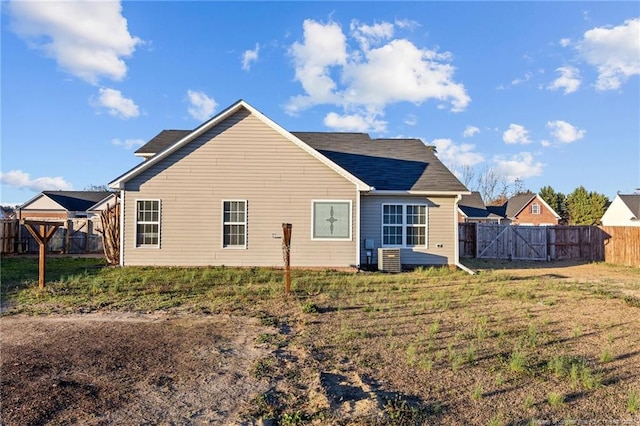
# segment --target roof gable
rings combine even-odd
[[[514,218],[535,198],[537,194],[529,193],[523,194],[518,194],[508,199],[506,203],[504,204],[505,208],[505,213],[506,217],[510,218]]]
[[[636,219],[640,218],[640,194],[636,194],[622,195],[617,195],[630,211]]]
[[[361,190],[371,190],[370,186],[340,166],[318,152],[298,138],[287,131],[254,108],[243,100],[240,100],[184,136],[166,147],[162,151],[157,153],[146,161],[131,169],[109,183],[109,187],[116,189],[123,189],[126,182],[133,178],[195,139],[243,108],[284,137],[342,176],[353,183]]]
[[[535,201],[540,203],[557,218],[560,219],[560,217],[538,194],[532,193],[526,193],[522,194],[518,194],[510,198],[502,207],[504,210],[504,216],[510,219],[517,217],[522,211],[524,209],[535,200]]]
[[[32,204],[43,197],[47,197],[58,205],[62,209],[68,211],[86,211],[96,203],[106,198],[112,193],[108,191],[43,191],[42,193],[20,206],[21,209],[27,209]]]

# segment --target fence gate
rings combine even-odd
[[[527,260],[547,260],[547,231],[546,227],[524,227],[508,225],[494,224],[478,224],[477,229],[477,258],[492,259]]]

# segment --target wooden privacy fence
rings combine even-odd
[[[607,263],[619,264],[629,266],[640,267],[640,226],[632,227],[602,226],[598,228],[611,237],[604,243],[604,258]]]
[[[75,219],[69,219],[64,222],[64,226],[60,226],[54,234],[47,240],[47,252],[52,253],[76,254],[95,253],[99,253],[103,251],[102,238],[98,230],[101,226],[99,219],[95,221],[89,218],[77,218]],[[23,225],[22,226],[17,219],[6,225],[3,219],[0,226],[0,236],[2,236],[2,253],[38,253],[39,249],[39,244]]]
[[[461,223],[459,227],[459,247],[461,256],[490,259],[533,260],[543,261],[560,260],[605,261],[609,263],[640,267],[640,227],[557,226],[517,226],[497,224]]]
[[[0,222],[0,250],[2,254],[12,253],[15,251],[17,242],[19,223],[17,219],[2,219]]]

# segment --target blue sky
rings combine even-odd
[[[18,205],[46,189],[82,190],[91,185],[104,185],[141,161],[132,152],[163,129],[190,129],[242,98],[289,131],[360,131],[376,137],[416,137],[436,146],[441,159],[454,171],[475,170],[476,176],[492,170],[508,183],[521,178],[526,189],[537,191],[547,184],[566,195],[580,185],[614,199],[616,192],[632,193],[640,184],[640,2],[104,2],[19,2],[1,2],[1,203]]]

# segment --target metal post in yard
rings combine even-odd
[[[283,239],[282,243],[284,263],[285,267],[285,294],[290,294],[291,281],[290,262],[291,235],[292,233],[292,224],[288,223],[282,223],[283,233]]]

